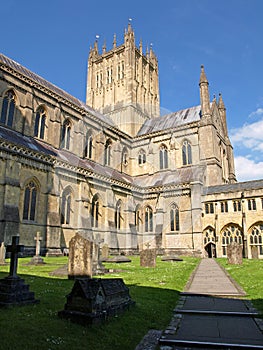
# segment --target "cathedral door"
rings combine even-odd
[[[207,253],[209,258],[215,258],[216,256],[216,247],[214,243],[211,242],[209,243],[205,246],[205,249]]]

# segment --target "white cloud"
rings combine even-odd
[[[249,118],[252,118],[260,116],[260,117],[263,116],[263,108],[258,108],[257,110],[252,112],[252,113],[249,114]]]
[[[255,151],[263,152],[263,119],[256,122],[249,124],[244,124],[242,127],[230,130],[230,138],[234,147],[245,147]],[[250,114],[250,116],[254,113],[254,115],[260,115],[260,113],[263,113],[263,109],[258,109],[258,110],[254,112]],[[261,110],[260,112],[258,111]]]
[[[237,179],[239,181],[246,181],[259,179],[263,179],[263,161],[259,162],[258,163],[253,160],[243,156],[238,156],[236,157],[235,158],[235,167]]]

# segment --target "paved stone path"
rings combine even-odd
[[[159,340],[160,350],[194,349],[263,349],[263,330],[262,323],[256,319],[257,312],[248,301],[240,299],[245,295],[243,290],[233,281],[229,277],[214,259],[203,259],[187,284],[185,292],[181,293],[181,297],[169,326],[163,333]]]

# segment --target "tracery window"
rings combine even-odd
[[[182,151],[182,155],[183,165],[188,165],[192,164],[192,151],[190,143],[186,140],[183,142]]]
[[[37,187],[34,181],[31,181],[26,185],[24,193],[23,213],[23,220],[34,221],[35,221],[36,212],[37,194]]]
[[[209,227],[204,231],[203,235],[204,237],[204,247],[209,243],[214,243],[215,245],[215,232],[213,228]]]
[[[0,122],[12,128],[14,115],[15,109],[15,95],[13,91],[12,90],[8,90],[10,91],[7,91],[3,99],[2,109],[1,113],[1,117]]]
[[[89,130],[86,135],[85,147],[84,152],[84,157],[91,159],[92,159],[93,144],[93,140],[91,131]]]
[[[153,212],[151,207],[147,206],[145,210],[145,232],[153,232]]]
[[[243,242],[242,238],[242,234],[241,229],[237,226],[232,224],[226,227],[225,228],[222,233],[222,251],[224,256],[228,255],[227,254],[227,247],[230,243],[235,242],[239,243],[241,245]]]
[[[42,107],[40,107],[37,111],[35,121],[34,136],[40,138],[40,139],[44,139],[45,127],[46,116],[46,112],[44,108]]]
[[[159,159],[160,165],[160,169],[167,169],[168,167],[168,151],[166,146],[164,145],[163,144],[160,148],[159,153]]]
[[[62,194],[61,207],[61,224],[70,224],[72,207],[72,194],[70,190],[71,189],[65,189]]]
[[[140,150],[139,154],[138,155],[138,164],[141,165],[145,164],[146,162],[146,152],[144,150]]]
[[[257,253],[257,255],[263,255],[263,224],[258,224],[254,226],[251,231],[250,236],[249,243],[250,241],[251,250],[256,249]]]
[[[120,230],[121,228],[122,215],[121,214],[122,204],[121,200],[119,200],[116,205],[115,216],[115,226],[117,230]]]
[[[110,139],[109,138],[106,142],[104,152],[104,165],[109,166],[110,166],[111,160],[111,149],[112,143]]]
[[[177,231],[179,231],[180,227],[179,222],[179,209],[174,203],[171,207],[170,212],[170,229],[172,232]]]
[[[99,197],[96,195],[95,195],[92,200],[91,213],[91,226],[95,228],[98,228],[99,226],[99,219],[100,215],[99,210],[100,212],[100,206]]]
[[[71,124],[69,120],[67,118],[63,124],[62,128],[61,141],[61,147],[66,149],[68,150],[70,149],[70,145],[71,129]]]

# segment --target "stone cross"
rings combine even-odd
[[[36,251],[35,256],[37,256],[37,258],[40,254],[40,243],[42,239],[41,235],[40,237],[40,232],[37,232],[36,238],[35,236],[34,239],[36,242]]]
[[[17,276],[18,256],[18,254],[24,250],[24,246],[23,245],[19,245],[19,236],[13,236],[12,239],[12,244],[7,246],[7,252],[9,252],[11,253],[10,270],[9,277],[11,277],[16,278]]]

